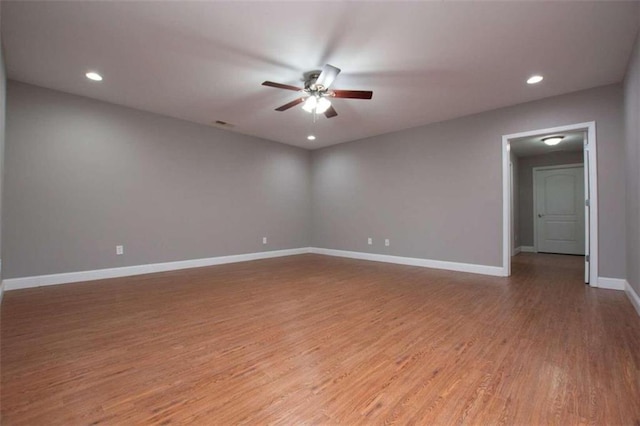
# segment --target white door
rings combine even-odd
[[[536,201],[536,213],[534,219],[536,223],[536,243],[538,252],[584,255],[585,249],[584,167],[581,165],[577,167],[542,169],[534,170],[534,181]]]

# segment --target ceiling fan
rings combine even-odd
[[[314,114],[314,121],[317,114],[324,114],[328,119],[338,115],[336,111],[331,104],[329,98],[372,99],[373,91],[347,90],[330,90],[330,87],[341,70],[327,63],[322,70],[317,70],[304,73],[304,88],[267,81],[263,82],[262,85],[283,89],[301,92],[302,96],[290,102],[275,109],[277,111],[284,111],[302,103],[305,104],[301,107],[306,111]]]

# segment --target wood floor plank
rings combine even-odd
[[[510,279],[314,255],[303,255],[133,277],[6,292],[1,309],[1,412],[3,425],[149,424],[521,424],[640,424],[640,320],[623,292],[590,288],[582,283],[582,257],[525,253],[515,257]]]

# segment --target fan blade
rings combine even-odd
[[[297,105],[304,102],[305,100],[305,98],[299,98],[292,101],[275,109],[277,111],[284,111]]]
[[[341,70],[340,69],[329,64],[326,64],[323,68],[321,73],[316,80],[315,85],[320,86],[320,85],[327,89],[330,87]]]
[[[336,111],[333,107],[334,106],[330,106],[324,113],[324,114],[327,118],[331,118],[336,116],[338,115]]]
[[[348,90],[335,90],[331,92],[333,92],[333,96],[339,98],[363,99],[371,99],[374,92],[370,91]]]
[[[264,81],[261,85],[284,89],[296,91],[302,91],[303,89],[294,86],[283,84],[273,82],[269,81]]]

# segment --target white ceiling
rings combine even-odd
[[[312,149],[381,134],[564,93],[622,81],[639,23],[639,2],[285,2],[258,1],[162,2],[58,2],[2,1],[2,31],[9,78],[205,124],[220,120],[234,124],[233,131]],[[332,101],[339,115],[313,123],[311,116],[299,107],[280,113],[273,109],[296,98],[295,92],[260,86],[265,79],[298,86],[303,72],[322,67],[326,62],[343,69],[332,87],[339,89],[373,90],[371,101],[340,99]],[[524,81],[533,73],[542,73],[546,78],[540,85],[528,86]],[[105,81],[95,84],[83,76],[89,70],[100,71]],[[311,132],[318,137],[312,143],[305,138]]]
[[[516,139],[510,141],[511,151],[518,157],[526,157],[539,155],[561,151],[583,151],[583,132],[563,132]],[[562,142],[554,146],[549,146],[543,143],[542,139],[549,136],[564,136]]]

